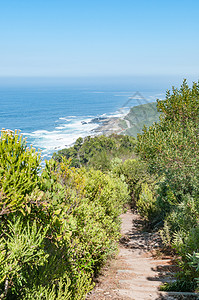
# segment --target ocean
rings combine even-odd
[[[29,86],[19,87],[0,87],[0,129],[4,128],[13,130],[17,129],[21,130],[22,135],[27,138],[27,144],[42,150],[42,160],[50,159],[53,153],[59,150],[67,147],[73,144],[77,138],[95,134],[95,130],[100,126],[100,118],[118,117],[127,112],[131,106],[139,105],[143,103],[152,102],[159,98],[163,97],[163,91],[159,90],[153,90],[147,91],[143,89],[139,91],[145,99],[138,96],[129,100],[135,93],[135,89],[127,90],[117,87],[117,89],[105,88],[97,89],[91,88],[75,87],[71,88],[67,87],[57,87],[53,86],[45,87],[40,86],[28,87]]]

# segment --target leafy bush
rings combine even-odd
[[[198,141],[199,119],[199,83],[194,83],[190,89],[185,80],[180,89],[173,88],[172,93],[168,90],[165,100],[158,101],[157,107],[159,112],[161,112],[160,121],[147,129],[145,126],[143,133],[138,136],[137,150],[142,159],[148,164],[151,174],[156,173],[161,178],[157,192],[157,208],[159,212],[159,216],[166,223],[163,232],[163,239],[168,241],[169,245],[173,247],[181,257],[180,265],[183,271],[178,275],[183,281],[192,280],[193,284],[196,278],[198,278],[198,270],[195,255],[198,251],[198,232],[199,210],[198,198],[199,184],[199,145]]]
[[[181,202],[183,194],[189,194],[193,196],[197,194],[199,189],[198,185],[199,179],[199,157],[198,136],[198,132],[199,92],[199,84],[194,83],[192,89],[190,89],[185,81],[179,90],[173,88],[173,94],[167,91],[166,100],[158,101],[158,110],[163,113],[160,118],[160,122],[148,128],[143,128],[143,134],[138,136],[137,150],[143,159],[148,162],[151,172],[157,172],[161,175],[163,174],[166,178],[167,184],[177,198],[177,202]]]
[[[179,279],[171,283],[166,283],[160,287],[160,290],[169,292],[167,291],[177,292],[181,291],[182,292],[191,292],[195,290],[196,288],[196,283],[191,280],[187,279],[185,280]]]
[[[131,201],[132,206],[136,206],[140,194],[142,189],[142,185],[143,183],[147,183],[150,185],[154,183],[154,178],[148,174],[147,170],[147,166],[142,161],[135,159],[128,159],[123,162],[121,161],[123,160],[115,159],[112,162],[112,170],[111,168],[112,173],[125,179],[125,181],[128,185],[130,192],[132,198]]]
[[[197,226],[199,219],[199,214],[198,203],[197,199],[194,198],[188,195],[184,196],[183,200],[180,204],[176,204],[176,205],[172,210],[172,212],[168,214],[167,219],[167,221],[170,225],[171,231],[174,232],[181,230],[181,231],[188,232],[193,228]]]
[[[106,259],[116,251],[116,242],[119,238],[120,222],[118,218],[123,209],[123,205],[129,200],[129,194],[127,184],[120,178],[116,178],[112,173],[104,174],[100,171],[92,170],[88,171],[84,168],[76,169],[70,166],[70,161],[64,160],[59,164],[53,160],[46,162],[46,166],[40,175],[38,174],[39,166],[39,156],[32,149],[30,150],[25,146],[24,142],[17,132],[13,133],[3,131],[3,137],[4,141],[0,141],[2,154],[0,158],[2,171],[0,200],[2,204],[2,210],[0,216],[0,228],[1,232],[0,245],[1,252],[0,257],[0,298],[5,299],[32,299],[33,295],[35,299],[84,299],[86,294],[93,288],[92,279]],[[22,188],[21,179],[25,180],[24,190]],[[6,163],[6,157],[11,159]],[[12,181],[7,176],[11,174]],[[7,183],[10,182],[9,191]],[[33,178],[31,184],[29,178]]]
[[[142,186],[138,201],[137,202],[137,207],[140,214],[142,216],[148,220],[152,219],[157,213],[156,199],[155,198],[152,192],[147,183],[143,183]]]
[[[2,130],[0,140],[0,189],[1,193],[0,206],[0,213],[3,214],[7,213],[9,211],[14,211],[21,208],[24,204],[25,196],[31,192],[37,185],[39,179],[38,177],[38,173],[40,166],[40,156],[33,148],[29,149],[26,145],[26,141],[22,137],[18,135],[17,131],[15,132],[8,130]]]
[[[84,138],[84,140],[80,138],[76,140],[75,145],[69,148],[58,151],[58,153],[54,153],[53,157],[56,161],[61,162],[63,157],[67,158],[67,159],[71,158],[71,166],[76,167],[86,166],[91,167],[104,171],[109,170],[110,166],[110,162],[112,158],[119,157],[125,158],[133,156],[133,152],[136,142],[135,138],[129,136],[117,135],[113,134],[108,137],[103,135],[92,137],[88,137]]]
[[[47,226],[45,229],[41,227],[38,229],[35,220],[31,228],[29,222],[25,228],[20,219],[16,220],[14,218],[13,223],[9,222],[8,228],[9,232],[0,241],[1,254],[0,255],[0,274],[1,282],[5,280],[6,282],[5,294],[7,294],[8,289],[12,287],[12,290],[17,293],[17,290],[21,288],[31,275],[32,269],[38,269],[38,267],[44,265],[47,260],[48,255],[44,250],[44,241],[48,228]]]

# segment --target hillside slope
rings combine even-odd
[[[158,122],[159,120],[160,113],[157,111],[156,102],[152,102],[154,103],[149,103],[132,107],[130,111],[124,118],[120,119],[119,124],[119,125],[123,130],[123,134],[131,135],[132,136],[136,137],[138,133],[141,133],[143,126],[151,126],[154,122]]]

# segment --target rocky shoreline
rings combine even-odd
[[[100,126],[96,129],[94,129],[94,132],[97,134],[102,134],[106,136],[107,136],[113,133],[119,134],[122,133],[123,129],[120,126],[120,118],[116,117],[111,117],[113,118],[108,118],[104,120]]]

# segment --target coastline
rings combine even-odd
[[[93,136],[98,135],[103,135],[108,136],[112,134],[121,134],[125,131],[125,127],[130,128],[130,124],[128,120],[127,119],[129,114],[131,110],[131,108],[126,111],[127,112],[122,112],[122,110],[117,114],[113,114],[113,116],[104,117],[100,117],[92,119],[90,123],[97,123],[100,125],[99,126],[91,131],[94,133]],[[123,126],[122,122],[126,123],[126,125],[127,126]]]
[[[92,131],[96,134],[93,135],[103,134],[102,135],[108,136],[114,133],[116,134],[120,134],[124,131],[120,125],[120,122],[121,118],[119,117],[110,117],[103,121],[101,125],[98,125],[100,126]]]
[[[120,134],[129,135],[134,137],[137,138],[137,134],[140,134],[142,131],[144,126],[148,127],[152,125],[154,123],[159,122],[160,112],[158,112],[157,107],[157,102],[151,102],[143,104],[142,104],[131,107],[129,111],[126,113],[121,114],[119,117],[110,117],[103,121],[101,125],[92,131],[99,134],[103,134],[107,136],[114,133],[116,134]]]
[[[59,122],[56,126],[55,131],[37,131],[27,135],[34,137],[38,136],[39,137],[37,146],[42,150],[42,160],[44,161],[50,159],[54,153],[65,148],[69,148],[75,144],[76,140],[80,137],[85,138],[89,136],[94,137],[100,135],[110,136],[112,134],[117,134],[128,135],[132,136],[136,138],[138,133],[141,133],[144,125],[149,126],[154,122],[158,121],[158,115],[155,102],[151,102],[146,104],[138,105],[132,107],[127,110],[120,110],[110,115],[104,114],[96,116],[87,116],[83,118],[80,118],[73,116],[65,118],[59,118]],[[41,143],[43,143],[43,149],[41,149]]]

